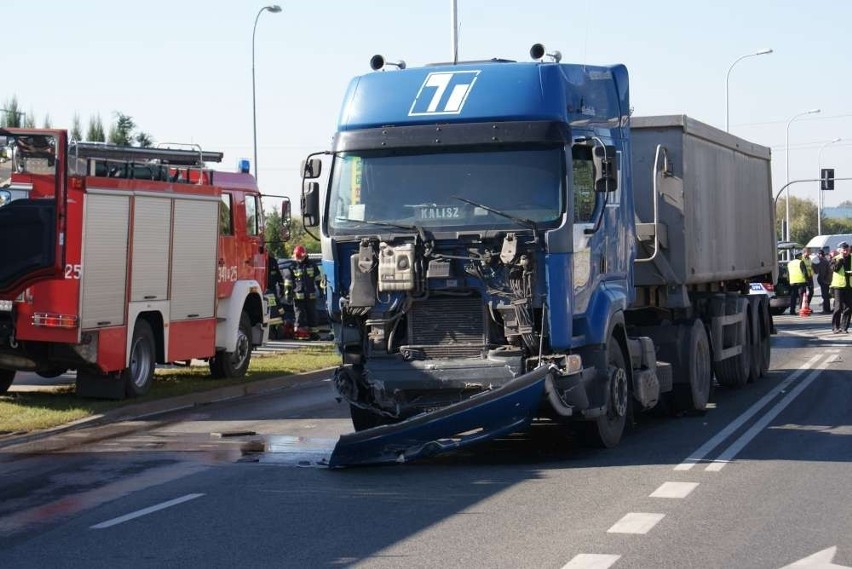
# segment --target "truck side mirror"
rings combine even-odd
[[[287,241],[290,239],[291,213],[291,203],[289,198],[285,198],[282,202],[281,211],[281,218],[280,233],[279,237],[281,241]]]
[[[321,175],[322,167],[322,161],[318,158],[310,158],[310,159],[303,161],[301,165],[301,169],[302,177],[306,179],[316,179]]]
[[[305,182],[303,188],[301,199],[301,207],[304,225],[307,227],[317,227],[319,224],[319,182]]]
[[[617,156],[614,146],[609,145],[605,146],[595,146],[593,158],[595,169],[595,192],[609,192],[617,190],[617,179],[618,175]]]

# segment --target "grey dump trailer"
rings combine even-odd
[[[632,170],[638,241],[634,275],[637,296],[628,313],[639,334],[653,338],[658,359],[672,364],[672,390],[677,406],[703,410],[712,382],[712,371],[721,385],[738,387],[766,373],[769,365],[771,323],[766,295],[749,295],[749,282],[774,282],[777,266],[769,149],[729,134],[684,115],[631,118]]]

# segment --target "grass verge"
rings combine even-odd
[[[142,397],[118,401],[92,400],[76,398],[73,386],[60,386],[49,392],[10,392],[0,397],[0,433],[24,433],[54,427],[102,413],[125,405],[165,398],[268,378],[296,374],[339,365],[340,357],[331,346],[313,346],[307,345],[296,350],[270,355],[254,354],[246,377],[239,379],[212,379],[206,365],[186,367],[157,369],[155,381],[149,393]]]

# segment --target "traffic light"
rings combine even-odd
[[[820,179],[821,183],[820,187],[822,191],[834,190],[834,177],[835,179],[834,169],[824,168],[821,171]]]

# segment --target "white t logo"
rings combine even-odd
[[[408,114],[410,116],[458,114],[460,113],[476,81],[479,70],[469,71],[441,72],[430,73],[421,86]]]

